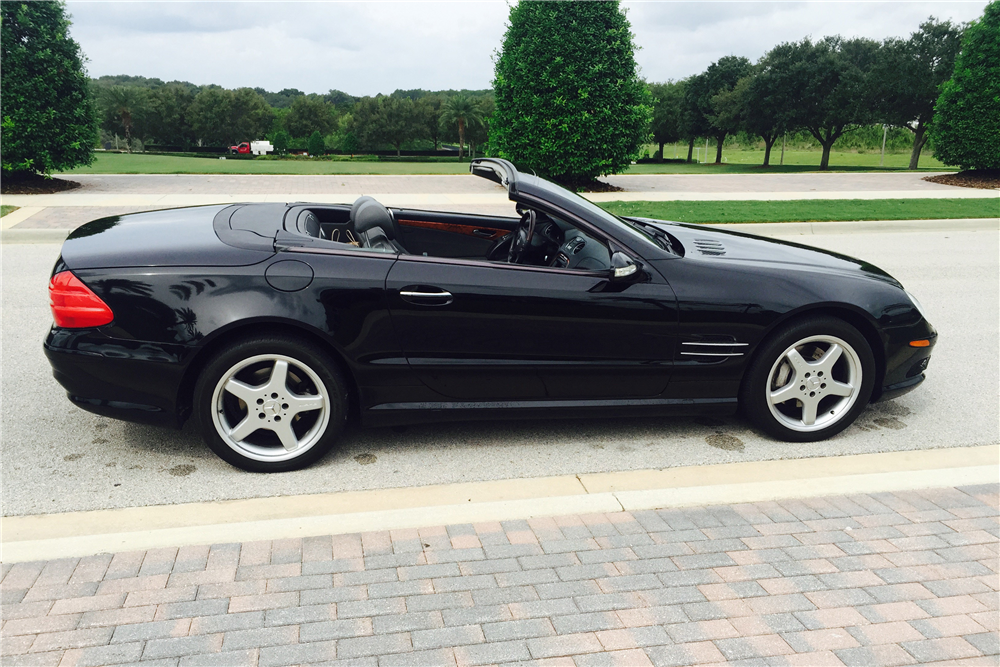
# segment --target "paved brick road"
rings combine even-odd
[[[998,664],[998,485],[675,510],[564,517],[264,542],[164,549],[3,566],[3,665],[94,665],[133,663],[164,665],[281,665],[333,662],[346,665],[487,664],[529,661],[552,665],[689,665],[707,663],[806,665]]]

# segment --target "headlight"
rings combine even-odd
[[[905,290],[904,291],[920,314],[925,320],[929,321],[929,317],[919,301],[913,294]]]

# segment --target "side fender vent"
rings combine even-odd
[[[720,256],[725,255],[726,251],[722,243],[718,241],[710,239],[694,239],[693,244],[702,255],[711,256]]]

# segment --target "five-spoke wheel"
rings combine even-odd
[[[195,401],[205,439],[215,452],[232,464],[248,470],[261,471],[289,470],[307,465],[321,457],[332,445],[346,418],[346,385],[325,352],[304,341],[269,337],[243,341],[229,348],[213,360],[202,374],[195,392]]]
[[[875,370],[874,359],[868,342],[857,330],[841,320],[823,317],[802,320],[777,333],[762,345],[746,375],[741,396],[741,404],[751,420],[768,433],[783,440],[798,441],[812,441],[829,437],[850,425],[867,404],[872,392]]]

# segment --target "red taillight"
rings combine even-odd
[[[56,326],[66,328],[83,328],[103,326],[112,322],[114,317],[110,308],[104,302],[70,271],[63,271],[52,277],[49,286],[50,304]]]

